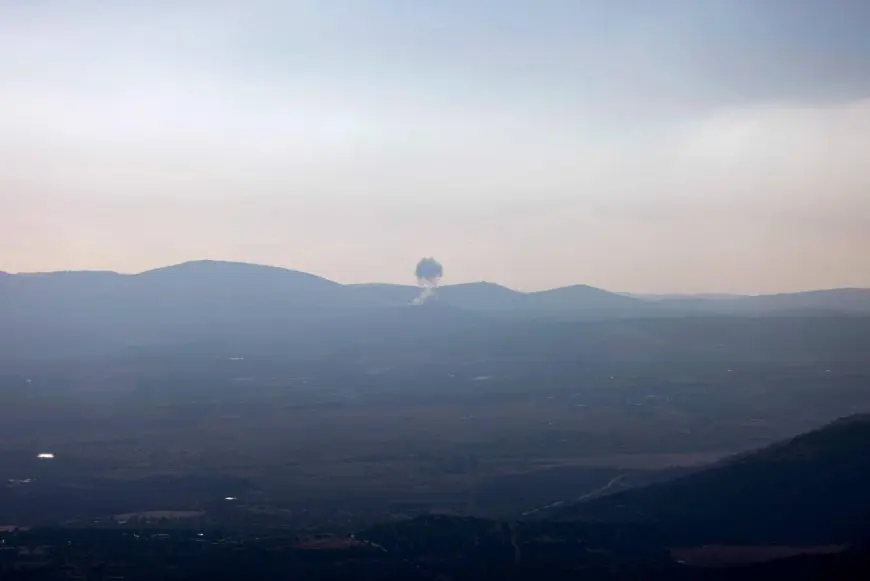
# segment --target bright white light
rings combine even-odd
[[[235,497],[225,497],[225,500],[228,501],[235,501],[238,499]]]
[[[54,459],[55,455],[52,453],[41,453],[37,455],[38,459]]]

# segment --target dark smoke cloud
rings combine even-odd
[[[421,295],[412,302],[417,305],[422,305],[433,296],[440,280],[443,275],[443,267],[438,261],[431,257],[427,257],[420,260],[416,266],[415,273],[419,284],[422,288]]]
[[[427,257],[420,260],[416,267],[415,274],[420,284],[426,286],[436,286],[443,275],[443,267],[438,261],[431,257]]]

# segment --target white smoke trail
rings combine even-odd
[[[423,305],[430,298],[435,295],[436,287],[432,286],[424,286],[420,295],[413,300],[412,303],[414,305]]]

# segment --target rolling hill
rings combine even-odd
[[[529,295],[532,307],[537,310],[552,312],[579,313],[604,315],[611,314],[617,314],[621,316],[640,316],[657,314],[660,310],[651,302],[628,297],[586,285],[574,285],[555,289],[536,292]]]
[[[828,360],[855,359],[867,343],[865,317],[857,317],[865,291],[821,291],[810,295],[814,305],[824,301],[857,309],[849,312],[809,310],[812,315],[825,314],[808,320],[801,309],[771,309],[727,312],[698,306],[682,307],[628,297],[583,285],[532,293],[518,292],[493,283],[475,283],[443,286],[423,314],[410,305],[420,289],[406,285],[343,285],[314,275],[282,268],[218,261],[197,261],[130,275],[107,272],[64,272],[0,276],[0,347],[7,356],[66,356],[115,352],[139,346],[198,346],[210,350],[262,349],[299,355],[341,349],[409,348],[420,341],[438,352],[462,349],[483,356],[514,357],[535,354],[578,360],[645,360],[666,358]],[[783,315],[780,322],[752,320],[767,312]],[[789,299],[792,306],[806,305],[808,299]],[[779,306],[783,297],[768,299]]]
[[[563,315],[569,318],[593,318],[618,316],[657,315],[662,310],[650,301],[635,299],[585,285],[578,285],[545,291],[527,293],[514,290],[492,282],[477,282],[441,286],[434,298],[438,303],[469,310],[478,310],[493,313],[532,316],[537,315],[550,317]],[[348,286],[356,297],[372,304],[397,306],[410,304],[420,293],[418,287],[384,284],[367,284]]]
[[[438,297],[439,301],[459,308],[506,311],[528,309],[530,295],[490,282],[478,282],[445,286],[439,290]]]
[[[439,290],[433,300],[439,303],[465,309],[499,311],[525,309],[529,307],[529,295],[492,283],[481,282],[442,286]],[[369,284],[347,285],[348,292],[360,301],[371,305],[390,306],[405,306],[411,304],[422,292],[417,286],[371,283]]]
[[[346,286],[348,294],[352,296],[358,301],[375,306],[393,307],[410,305],[415,298],[419,296],[421,292],[418,286],[402,285],[379,283],[367,283],[365,284],[355,284]]]
[[[419,293],[417,286],[374,283],[343,285],[315,275],[283,268],[235,262],[203,260],[159,268],[134,275],[125,275],[112,272],[83,271],[13,274],[0,272],[0,301],[22,307],[29,305],[52,308],[54,304],[71,300],[95,301],[152,301],[156,304],[175,305],[193,301],[200,305],[220,306],[228,301],[270,304],[284,308],[307,307],[375,307],[408,305]],[[479,282],[442,286],[436,295],[439,302],[464,309],[594,317],[670,316],[692,314],[760,314],[782,312],[833,312],[870,313],[870,289],[849,288],[754,296],[663,295],[649,297],[612,292],[586,285],[577,285],[542,291],[524,293],[490,282]]]

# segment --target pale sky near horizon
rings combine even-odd
[[[829,0],[249,0],[0,0],[0,270],[12,272],[78,269],[136,271],[201,258],[255,262],[300,269],[343,282],[412,282],[416,259],[433,254],[445,265],[445,283],[488,280],[526,291],[578,283],[632,292],[773,292],[870,284],[870,2]]]

